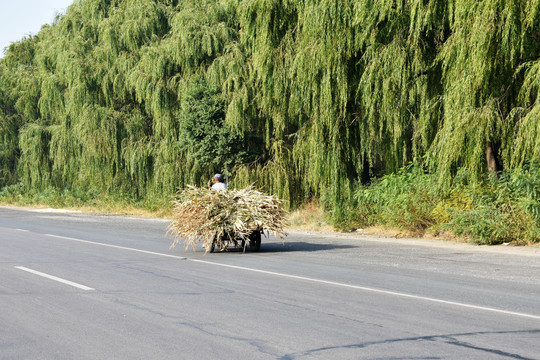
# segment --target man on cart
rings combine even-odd
[[[227,190],[227,186],[223,181],[223,177],[221,174],[217,173],[218,174],[215,174],[213,178],[214,184],[212,185],[212,189],[215,190]]]

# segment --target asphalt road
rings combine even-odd
[[[234,252],[205,254],[202,249],[186,252],[181,245],[169,250],[171,240],[165,235],[168,222],[160,220],[27,211],[0,208],[0,359],[385,359],[540,359],[540,252],[529,255],[501,254],[462,247],[434,247],[350,237],[290,233],[284,244],[274,238],[264,239],[259,254]]]

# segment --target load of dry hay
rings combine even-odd
[[[286,225],[286,213],[282,206],[283,201],[274,196],[270,196],[251,188],[240,190],[217,191],[211,189],[188,186],[174,199],[174,213],[173,220],[169,226],[169,232],[173,238],[172,248],[183,239],[187,249],[190,245],[194,250],[198,243],[202,241],[204,248],[208,252],[215,238],[219,239],[226,234],[234,240],[240,238],[246,239],[254,230],[263,230],[271,232],[280,237],[283,242],[285,236],[284,229]]]

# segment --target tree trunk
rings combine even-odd
[[[486,147],[486,156],[487,164],[489,172],[494,173],[498,173],[499,169],[497,162],[496,151],[493,146],[491,142],[487,142]]]

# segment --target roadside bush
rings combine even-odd
[[[356,193],[357,207],[356,215],[363,226],[378,225],[383,225],[397,228],[420,234],[435,223],[433,210],[441,196],[441,192],[438,188],[435,177],[425,173],[421,167],[413,165],[400,170],[397,174],[388,175],[377,180],[366,186],[360,187]]]
[[[0,202],[5,203],[12,204],[16,203],[19,199],[21,199],[23,192],[23,185],[19,183],[20,184],[17,184],[6,186],[0,189]]]
[[[427,231],[435,233],[446,231],[469,239],[472,243],[491,245],[512,242],[519,244],[540,242],[540,166],[533,164],[518,170],[489,177],[482,182],[473,184],[466,181],[467,174],[458,175],[450,189],[440,187],[435,177],[424,172],[422,168],[413,165],[403,169],[396,174],[387,175],[359,188],[356,193],[356,206],[344,216],[334,220],[338,224],[346,224],[350,228],[369,226],[381,226],[394,228],[418,235],[422,235]]]
[[[504,242],[533,243],[540,241],[540,169],[537,165],[527,166],[522,169],[516,170],[510,173],[504,173],[497,177],[491,177],[478,187],[470,187],[463,192],[470,201],[467,206],[463,208],[448,206],[445,211],[452,216],[441,224],[441,228],[449,230],[457,235],[470,237],[473,242],[480,244],[500,244]]]

